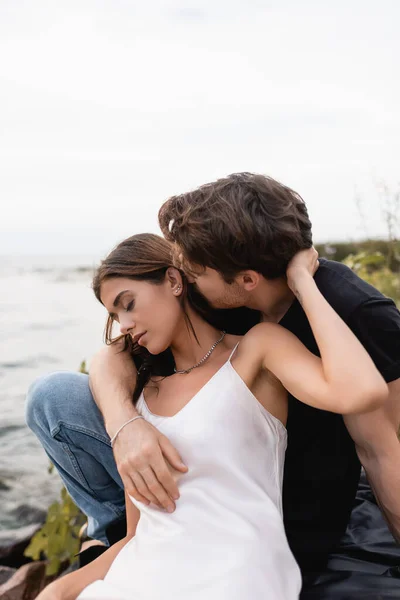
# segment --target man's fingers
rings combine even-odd
[[[134,473],[133,478],[136,487],[140,495],[147,500],[146,504],[152,503],[160,508],[163,508],[156,496],[152,492],[149,488],[146,482],[143,478],[141,474],[137,472],[138,473]]]
[[[142,503],[146,505],[150,505],[150,501],[145,497],[141,494],[139,492],[136,486],[131,479],[132,478],[127,477],[123,479],[124,487],[127,493],[131,496],[137,501]]]
[[[175,504],[164,488],[161,485],[151,467],[148,467],[143,470],[140,473],[143,479],[151,493],[156,497],[160,505],[164,508],[169,512],[173,512],[175,509]]]
[[[122,430],[118,438],[118,442],[113,449],[118,469],[126,489],[136,501],[147,504],[151,502],[171,512],[175,509],[174,499],[179,498],[179,492],[175,480],[178,472],[184,473],[188,470],[177,451],[165,436],[150,424],[143,420],[138,420],[133,423],[136,429],[135,435],[128,435],[128,426]]]
[[[188,467],[183,462],[179,454],[175,448],[167,438],[163,436],[160,436],[159,441],[161,450],[163,455],[159,461],[153,465],[153,469],[158,480],[163,486],[170,497],[176,501],[179,497],[179,492],[177,484],[170,469],[182,472],[188,472]]]
[[[168,439],[164,436],[160,436],[159,441],[160,446],[163,454],[173,468],[177,470],[183,472],[187,472],[188,468],[183,462],[179,454],[175,448]]]
[[[153,470],[156,478],[164,488],[166,492],[172,500],[177,500],[180,496],[178,487],[176,481],[173,474],[173,470],[166,461],[164,457],[160,457],[159,461],[153,465]]]

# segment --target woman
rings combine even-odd
[[[310,353],[292,333],[273,323],[259,323],[242,338],[224,333],[204,319],[192,298],[193,290],[181,272],[173,266],[170,245],[157,235],[143,234],[124,241],[102,262],[92,283],[96,296],[108,310],[107,339],[111,338],[111,325],[116,321],[138,368],[136,387],[133,398],[140,414],[167,435],[189,467],[188,473],[179,476],[180,504],[172,515],[155,506],[140,503],[126,494],[127,536],[87,566],[53,583],[40,595],[38,599],[69,600],[188,600],[293,600],[298,597],[301,585],[300,572],[288,546],[283,525],[281,494],[286,437],[287,391],[310,406],[343,414],[371,410],[383,403],[387,395],[386,385],[362,345],[324,299],[312,279],[318,262],[314,249],[300,252],[289,264],[287,271],[288,284],[306,312],[321,354],[321,359]],[[171,352],[176,371],[170,374]]]

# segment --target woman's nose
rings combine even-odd
[[[121,334],[125,335],[130,334],[134,327],[134,323],[131,323],[133,322],[126,320],[128,321],[121,321],[120,324],[120,330]]]

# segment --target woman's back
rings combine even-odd
[[[178,450],[189,469],[188,473],[180,476],[179,487],[181,497],[175,513],[169,514],[157,508],[134,502],[141,514],[135,537],[121,550],[104,580],[91,585],[81,594],[80,599],[131,598],[138,600],[201,600],[242,600],[247,597],[256,600],[289,600],[297,598],[301,587],[300,573],[288,546],[283,526],[281,492],[286,441],[286,431],[282,423],[262,407],[244,383],[228,360],[186,405],[172,417],[157,416],[150,411],[142,394],[137,407],[144,417],[166,435]]]

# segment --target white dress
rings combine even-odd
[[[296,600],[301,590],[301,573],[288,546],[283,524],[281,496],[284,460],[287,440],[285,427],[259,403],[228,360],[191,400],[173,418],[154,415],[149,409],[142,394],[137,405],[139,412],[169,438],[189,468],[188,473],[181,475],[179,481],[180,497],[172,514],[152,506],[146,506],[131,499],[141,513],[135,536],[122,549],[112,564],[104,580],[98,580],[86,587],[78,596],[78,600]]]

